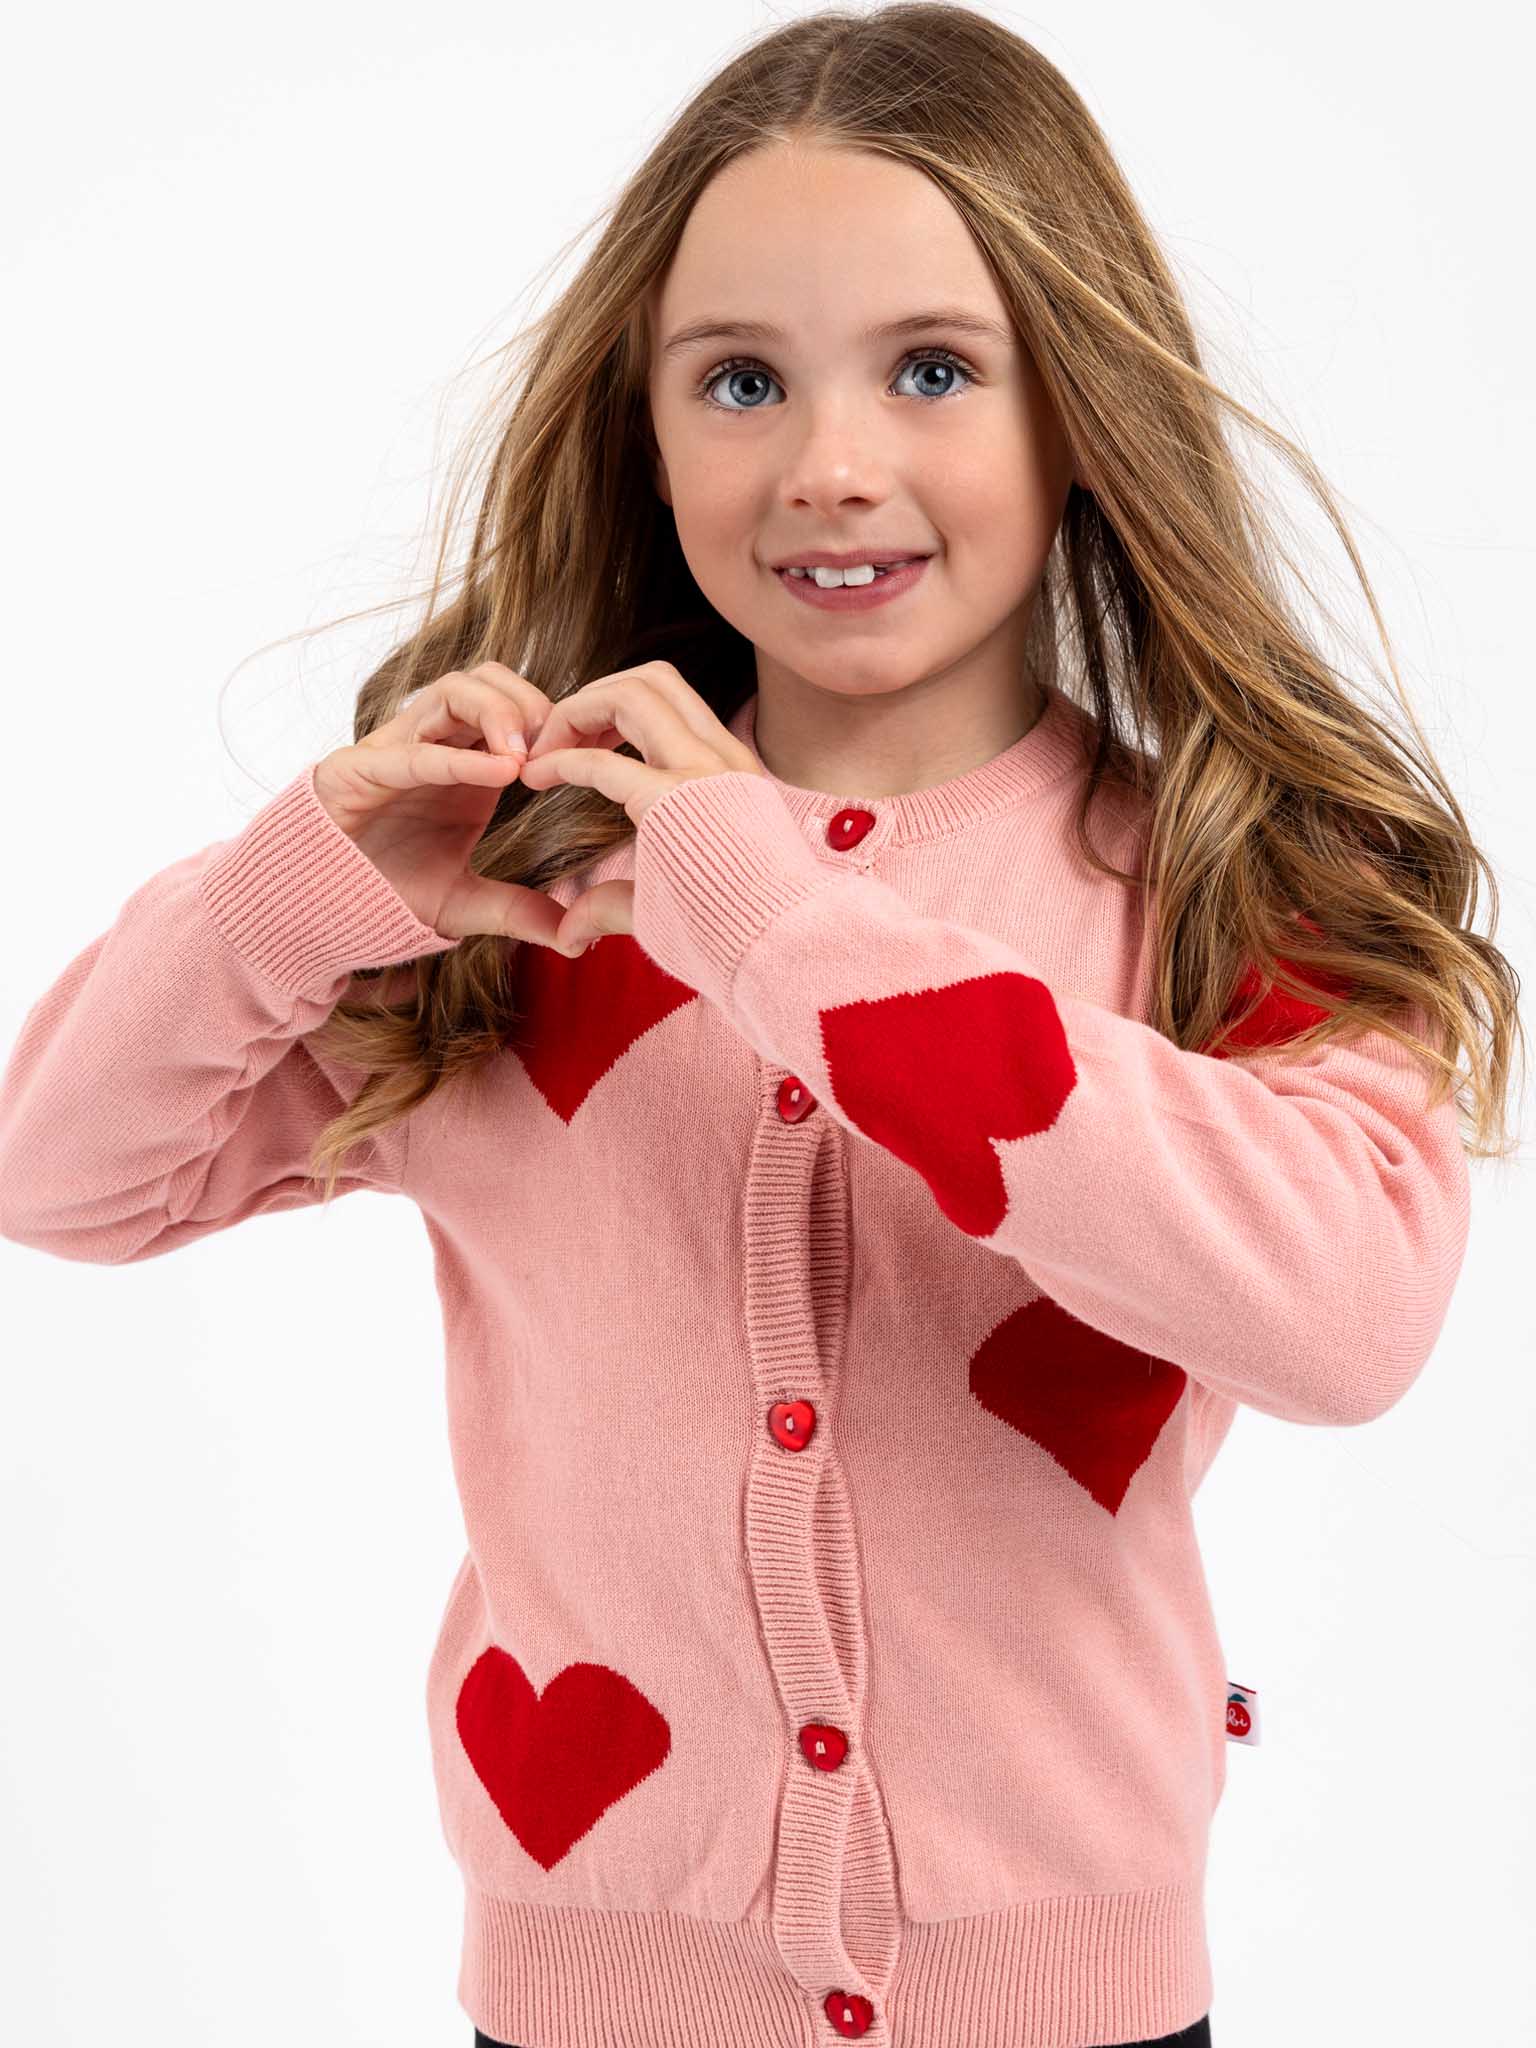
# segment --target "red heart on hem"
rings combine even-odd
[[[515,1657],[495,1644],[482,1651],[459,1688],[455,1723],[468,1759],[504,1821],[530,1856],[546,1870],[551,1869],[608,1809],[660,1766],[670,1750],[670,1730],[664,1717],[630,1681],[608,1667],[584,1662],[569,1664],[552,1678],[540,1696]]]

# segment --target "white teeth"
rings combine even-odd
[[[848,565],[845,569],[818,567],[811,569],[792,567],[786,572],[798,578],[814,577],[820,588],[835,588],[845,584],[856,585],[867,584],[873,580],[877,572],[884,573],[891,565],[866,564]]]

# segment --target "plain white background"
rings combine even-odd
[[[452,428],[484,384],[462,374],[530,310],[533,279],[609,197],[683,99],[750,33],[805,9],[734,5],[294,5],[225,10],[161,4],[28,11],[11,26],[4,173],[7,719],[0,1039],[152,871],[235,830],[307,761],[347,741],[352,693],[393,632],[389,618],[247,660],[267,642],[404,590]],[[471,2026],[455,2002],[462,1893],[437,1821],[423,1703],[427,1659],[463,1540],[443,1426],[441,1334],[425,1235],[411,1206],[361,1194],[332,1208],[265,1218],[140,1266],[92,1269],[0,1243],[5,1363],[0,1492],[4,1615],[0,2035],[36,2048],[87,2041],[467,2048]],[[1216,373],[1307,446],[1343,497],[1427,730],[1502,885],[1498,941],[1519,966],[1532,956],[1531,571],[1529,20],[1489,6],[1078,4],[995,14],[1042,45],[1099,118],[1189,292]],[[1533,2004],[1533,1337],[1530,1182],[1515,1164],[1476,1168],[1471,1250],[1436,1356],[1403,1402],[1364,1430],[1306,1429],[1243,1410],[1196,1504],[1229,1675],[1259,1690],[1262,1745],[1231,1746],[1208,1883],[1219,2048],[1506,2041],[1529,2025]],[[1350,571],[1335,544],[1320,566],[1347,599]]]

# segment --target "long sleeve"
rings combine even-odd
[[[318,802],[310,766],[254,816],[240,833],[166,867],[129,896],[112,925],[74,958],[28,1013],[0,1083],[0,1236],[65,1258],[109,1265],[154,1257],[257,1213],[319,1202],[321,1185],[306,1178],[311,1142],[362,1086],[362,1075],[319,1057],[303,1040],[332,1011],[356,968],[392,965],[454,944],[423,923]],[[336,1191],[399,1188],[405,1165],[405,1131],[396,1123],[358,1151],[363,1163],[337,1178]]]
[[[1046,984],[1025,954],[987,933],[919,913],[874,876],[831,868],[810,850],[769,778],[735,770],[681,783],[647,807],[636,833],[635,938],[655,962],[717,1005],[762,1058],[786,1068],[842,1127],[920,1174],[949,1224],[1017,1264],[1063,1311],[1119,1342],[1178,1366],[1219,1393],[1286,1420],[1335,1426],[1373,1419],[1401,1397],[1426,1362],[1442,1325],[1465,1250],[1471,1189],[1453,1099],[1428,1109],[1426,1075],[1412,1053],[1378,1030],[1292,1058],[1262,1044],[1225,1058],[1179,1048],[1152,1027]]]

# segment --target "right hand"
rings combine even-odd
[[[558,935],[568,909],[541,891],[476,875],[467,864],[505,786],[517,775],[526,752],[553,706],[540,688],[500,662],[488,661],[467,672],[453,670],[415,693],[397,715],[355,744],[337,749],[314,765],[314,793],[333,820],[363,851],[420,920],[448,939],[490,933],[549,945],[574,957],[583,947],[562,948]]]

